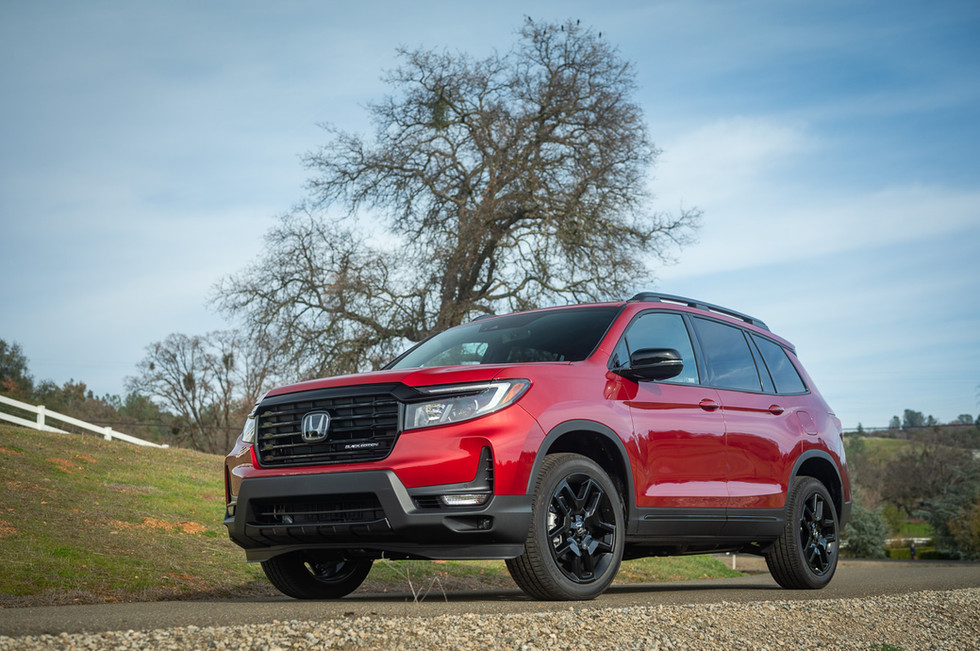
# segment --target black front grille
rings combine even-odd
[[[386,458],[394,446],[398,433],[398,403],[392,394],[393,385],[350,387],[305,392],[275,397],[263,401],[257,411],[257,443],[256,450],[260,464],[264,466],[297,466],[374,461]],[[302,430],[303,416],[313,411],[329,413],[330,423],[325,439],[316,441],[304,440]]]
[[[370,523],[384,520],[385,514],[376,495],[368,493],[337,496],[307,496],[300,498],[283,498],[264,500],[257,500],[252,503],[254,518],[253,524],[262,525],[293,525],[298,526],[328,524],[349,524]]]

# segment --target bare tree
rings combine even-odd
[[[392,94],[367,107],[376,126],[373,141],[327,126],[330,142],[305,160],[314,173],[307,202],[283,218],[268,236],[265,258],[219,285],[215,303],[226,313],[243,318],[249,328],[276,342],[289,365],[303,375],[355,371],[390,355],[398,340],[416,341],[476,314],[624,296],[649,279],[648,260],[668,260],[670,247],[684,242],[697,224],[698,210],[683,210],[677,216],[651,211],[646,179],[659,151],[650,143],[641,109],[631,98],[635,83],[632,67],[601,37],[576,23],[538,24],[528,20],[511,52],[477,61],[465,54],[399,49],[401,64],[386,77]],[[366,213],[382,216],[383,237],[374,237],[356,221]],[[348,219],[330,222],[329,207],[343,207]]]
[[[271,381],[268,350],[262,347],[259,340],[245,338],[235,331],[215,331],[203,336],[191,336],[175,333],[147,347],[147,356],[137,365],[138,375],[126,379],[127,389],[150,396],[180,418],[173,435],[191,447],[205,452],[222,453],[230,449],[247,413],[260,396],[261,389]]]

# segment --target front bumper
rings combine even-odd
[[[315,550],[344,557],[378,557],[441,559],[505,559],[520,556],[531,521],[531,501],[526,495],[493,495],[487,503],[478,507],[439,507],[426,497],[438,492],[438,487],[408,490],[391,470],[256,477],[243,478],[236,502],[228,506],[224,522],[233,541],[245,549],[248,561],[263,561],[285,553],[301,550]],[[450,485],[448,493],[460,485]]]

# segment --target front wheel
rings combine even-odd
[[[797,477],[793,484],[787,500],[787,520],[782,535],[766,555],[767,564],[774,579],[783,587],[789,589],[821,589],[829,583],[836,569],[839,549],[839,525],[835,506],[827,490],[821,482],[811,477]]]
[[[272,584],[284,594],[299,599],[336,599],[347,595],[360,586],[370,571],[372,564],[371,559],[346,560],[321,560],[306,552],[294,552],[269,559],[261,563],[264,572]]]
[[[596,598],[610,585],[619,568],[623,553],[625,528],[622,501],[616,487],[603,469],[591,459],[575,454],[556,454],[546,457],[537,479],[532,504],[532,521],[522,556],[507,561],[508,570],[519,587],[533,597],[549,600],[584,600]]]

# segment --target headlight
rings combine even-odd
[[[258,408],[269,392],[267,392],[260,397],[251,410],[243,427],[241,435],[242,441],[249,444],[254,443],[256,432],[256,416]]]
[[[419,389],[425,394],[433,396],[430,401],[410,403],[406,406],[405,430],[460,422],[492,413],[510,405],[520,398],[530,385],[530,381],[523,379],[502,380],[486,383],[432,387]]]
[[[242,441],[246,443],[254,443],[256,428],[256,422],[254,416],[249,416],[246,421],[241,434]]]
[[[244,425],[241,435],[242,441],[249,444],[254,443],[256,431],[256,415],[261,399],[255,404],[250,412]]]

